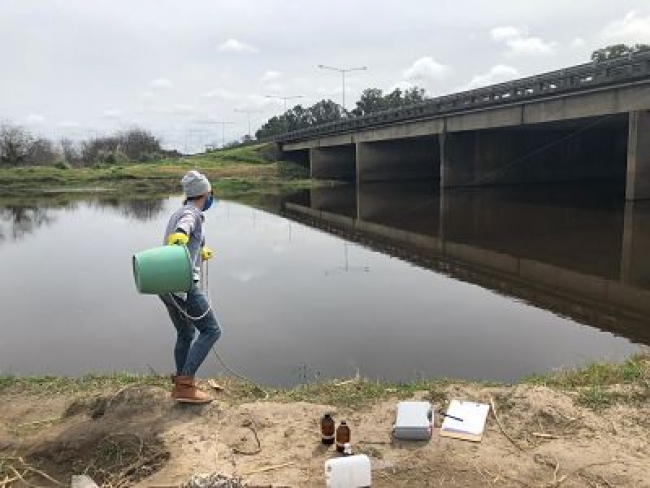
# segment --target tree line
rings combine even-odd
[[[426,100],[424,88],[414,87],[406,90],[396,89],[385,95],[382,90],[377,88],[368,88],[363,91],[354,109],[348,111],[332,100],[322,100],[307,108],[298,104],[281,115],[270,118],[255,134],[258,140],[274,136],[289,131],[293,131],[340,120],[344,118],[357,117],[372,113],[410,105]]]
[[[594,51],[591,56],[591,60],[595,62],[600,62],[621,57],[633,55],[638,53],[650,51],[650,45],[646,44],[636,44],[632,45],[620,44],[614,44]]]
[[[35,136],[20,126],[3,122],[0,126],[0,166],[54,166],[62,169],[72,167],[84,167],[102,164],[119,164],[129,162],[147,162],[181,155],[176,151],[167,151],[162,148],[160,140],[149,131],[139,128],[133,128],[115,133],[107,136],[95,137],[79,142],[75,142],[67,138],[56,141],[47,138]]]

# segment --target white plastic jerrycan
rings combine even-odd
[[[325,466],[326,488],[363,488],[371,486],[371,466],[370,459],[364,454],[350,456],[337,458],[329,460],[325,462]]]

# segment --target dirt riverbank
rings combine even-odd
[[[421,486],[639,487],[650,486],[650,359],[638,357],[621,365],[571,372],[508,387],[444,381],[406,385],[383,385],[358,379],[306,386],[291,390],[260,391],[226,378],[216,379],[225,389],[213,392],[216,400],[206,407],[179,405],[170,400],[167,379],[160,377],[77,380],[50,379],[32,380],[3,379],[0,383],[0,486],[68,486],[72,474],[88,473],[102,486],[179,487],[197,473],[219,473],[241,479],[248,486],[324,486],[324,462],[337,454],[320,443],[318,419],[328,411],[339,421],[345,419],[351,424],[354,449],[371,457],[374,487]],[[431,442],[395,442],[390,435],[397,400],[406,398],[426,399],[443,409],[451,398],[462,398],[494,404],[482,442],[474,443],[440,437],[436,428]]]

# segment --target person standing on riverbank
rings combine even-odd
[[[174,384],[172,397],[180,402],[193,403],[207,403],[212,401],[211,397],[196,387],[195,374],[222,333],[210,303],[200,285],[201,270],[202,262],[212,258],[214,252],[205,245],[205,218],[203,213],[212,206],[214,199],[210,182],[201,172],[191,170],[182,178],[181,183],[185,197],[182,207],[171,215],[164,236],[164,243],[168,245],[187,245],[193,269],[193,285],[187,293],[175,293],[160,296],[177,331],[177,337],[174,351],[176,374],[172,376]],[[194,341],[197,328],[199,332],[198,338]]]

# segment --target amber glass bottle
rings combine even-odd
[[[338,428],[336,430],[336,451],[343,453],[344,449],[346,443],[350,443],[351,437],[351,433],[350,429],[345,421],[342,421]]]
[[[333,444],[335,440],[335,424],[330,414],[325,414],[321,420],[321,431],[322,443],[329,445]]]

